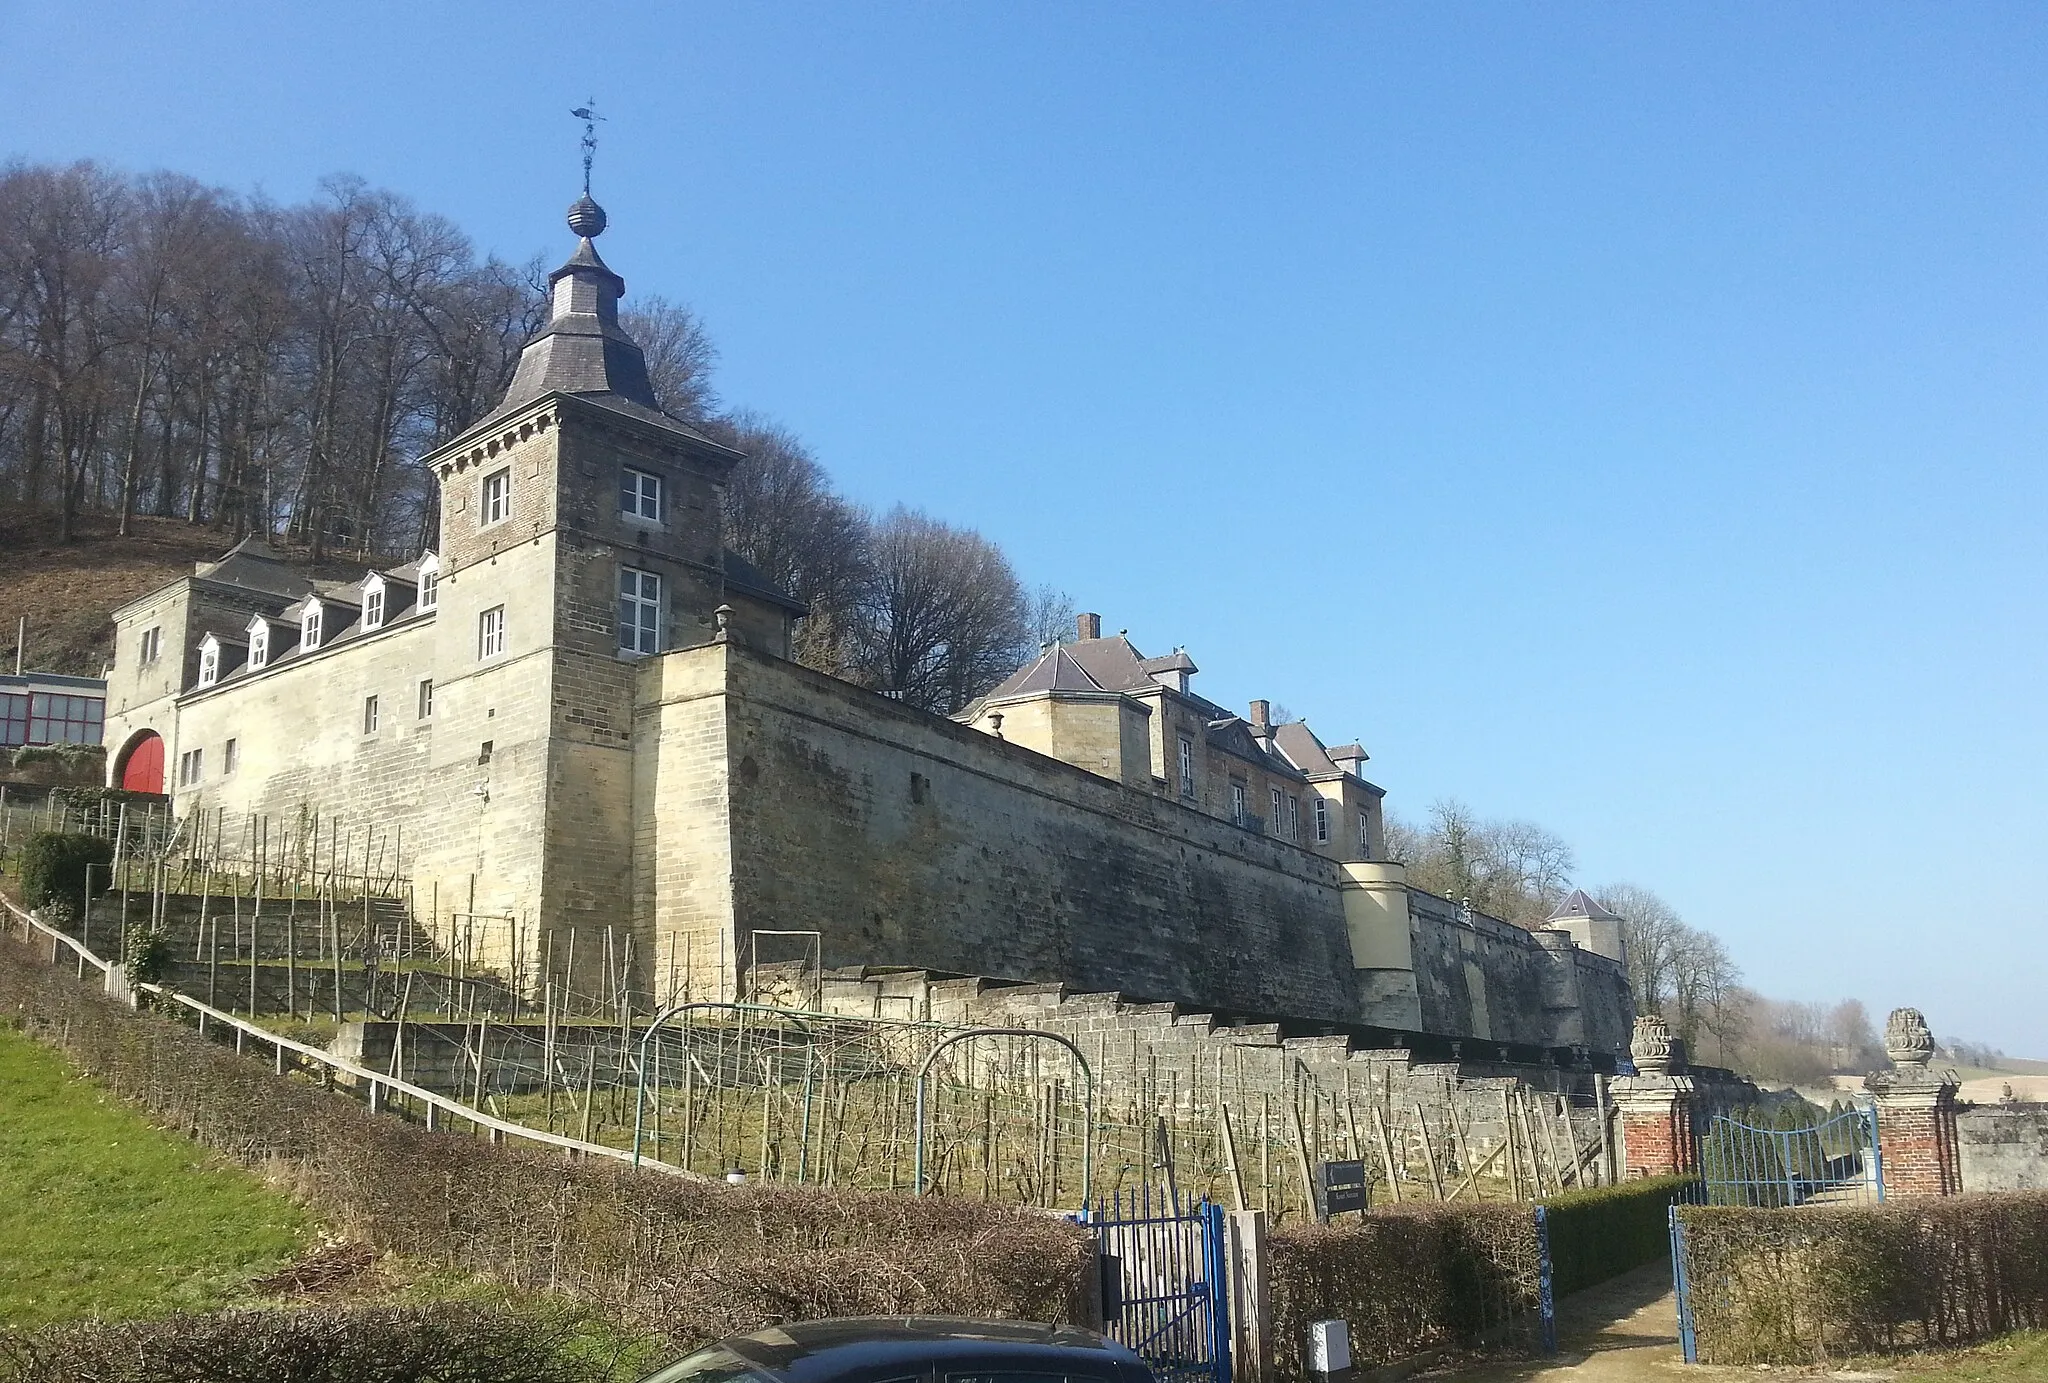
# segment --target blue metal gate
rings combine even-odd
[[[1780,1128],[1723,1115],[1712,1118],[1701,1145],[1702,1172],[1708,1204],[1759,1207],[1791,1207],[1807,1204],[1883,1201],[1884,1195],[1874,1109],[1852,1107],[1814,1123]]]
[[[1205,1199],[1186,1202],[1150,1187],[1101,1202],[1078,1217],[1095,1232],[1102,1269],[1103,1309],[1107,1334],[1143,1357],[1162,1383],[1231,1383],[1225,1210]]]

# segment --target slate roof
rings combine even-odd
[[[1154,689],[1160,684],[1146,671],[1144,659],[1123,635],[1051,645],[982,698],[986,702],[1045,691],[1126,692]]]
[[[589,235],[583,235],[571,257],[550,275],[551,317],[523,347],[511,384],[498,407],[448,445],[463,441],[552,392],[573,395],[585,402],[684,436],[732,457],[739,455],[682,420],[662,410],[652,388],[643,351],[617,320],[617,305],[626,284],[604,263]],[[572,229],[593,227],[600,234],[604,224],[601,212],[593,221],[572,219]]]
[[[727,548],[721,554],[727,587],[780,606],[800,616],[809,614],[808,606],[782,590],[745,559]]]
[[[1606,909],[1581,889],[1574,889],[1552,912],[1547,919],[1553,921],[1562,919],[1584,917],[1596,920],[1619,921],[1626,920]]]
[[[250,537],[237,544],[217,561],[196,563],[194,573],[199,579],[289,598],[301,597],[315,589],[315,582],[300,569],[288,564],[258,538]]]
[[[1286,759],[1305,774],[1311,776],[1336,776],[1343,772],[1331,758],[1319,739],[1304,722],[1289,722],[1274,727],[1274,742]]]

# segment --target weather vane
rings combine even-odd
[[[581,140],[584,181],[583,190],[586,197],[590,196],[590,177],[597,141],[594,123],[606,119],[595,111],[596,102],[594,97],[588,100],[586,104],[571,111],[572,116],[584,122],[584,132]]]

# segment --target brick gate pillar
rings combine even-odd
[[[1676,1055],[1667,1024],[1655,1014],[1637,1017],[1630,1050],[1638,1075],[1614,1079],[1610,1090],[1621,1123],[1623,1159],[1628,1179],[1697,1173],[1700,1165],[1698,1139],[1694,1119],[1694,1080],[1683,1072],[1684,1061]]]
[[[1869,1074],[1864,1081],[1876,1107],[1879,1150],[1885,1194],[1900,1197],[1953,1195],[1961,1190],[1956,1102],[1959,1085],[1955,1070],[1931,1066],[1935,1042],[1921,1012],[1904,1007],[1889,1014],[1884,1041],[1893,1070]]]

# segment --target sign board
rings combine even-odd
[[[1361,1160],[1326,1162],[1322,1164],[1321,1184],[1324,1215],[1329,1215],[1345,1211],[1362,1211],[1368,1207],[1369,1191],[1364,1164]]]

